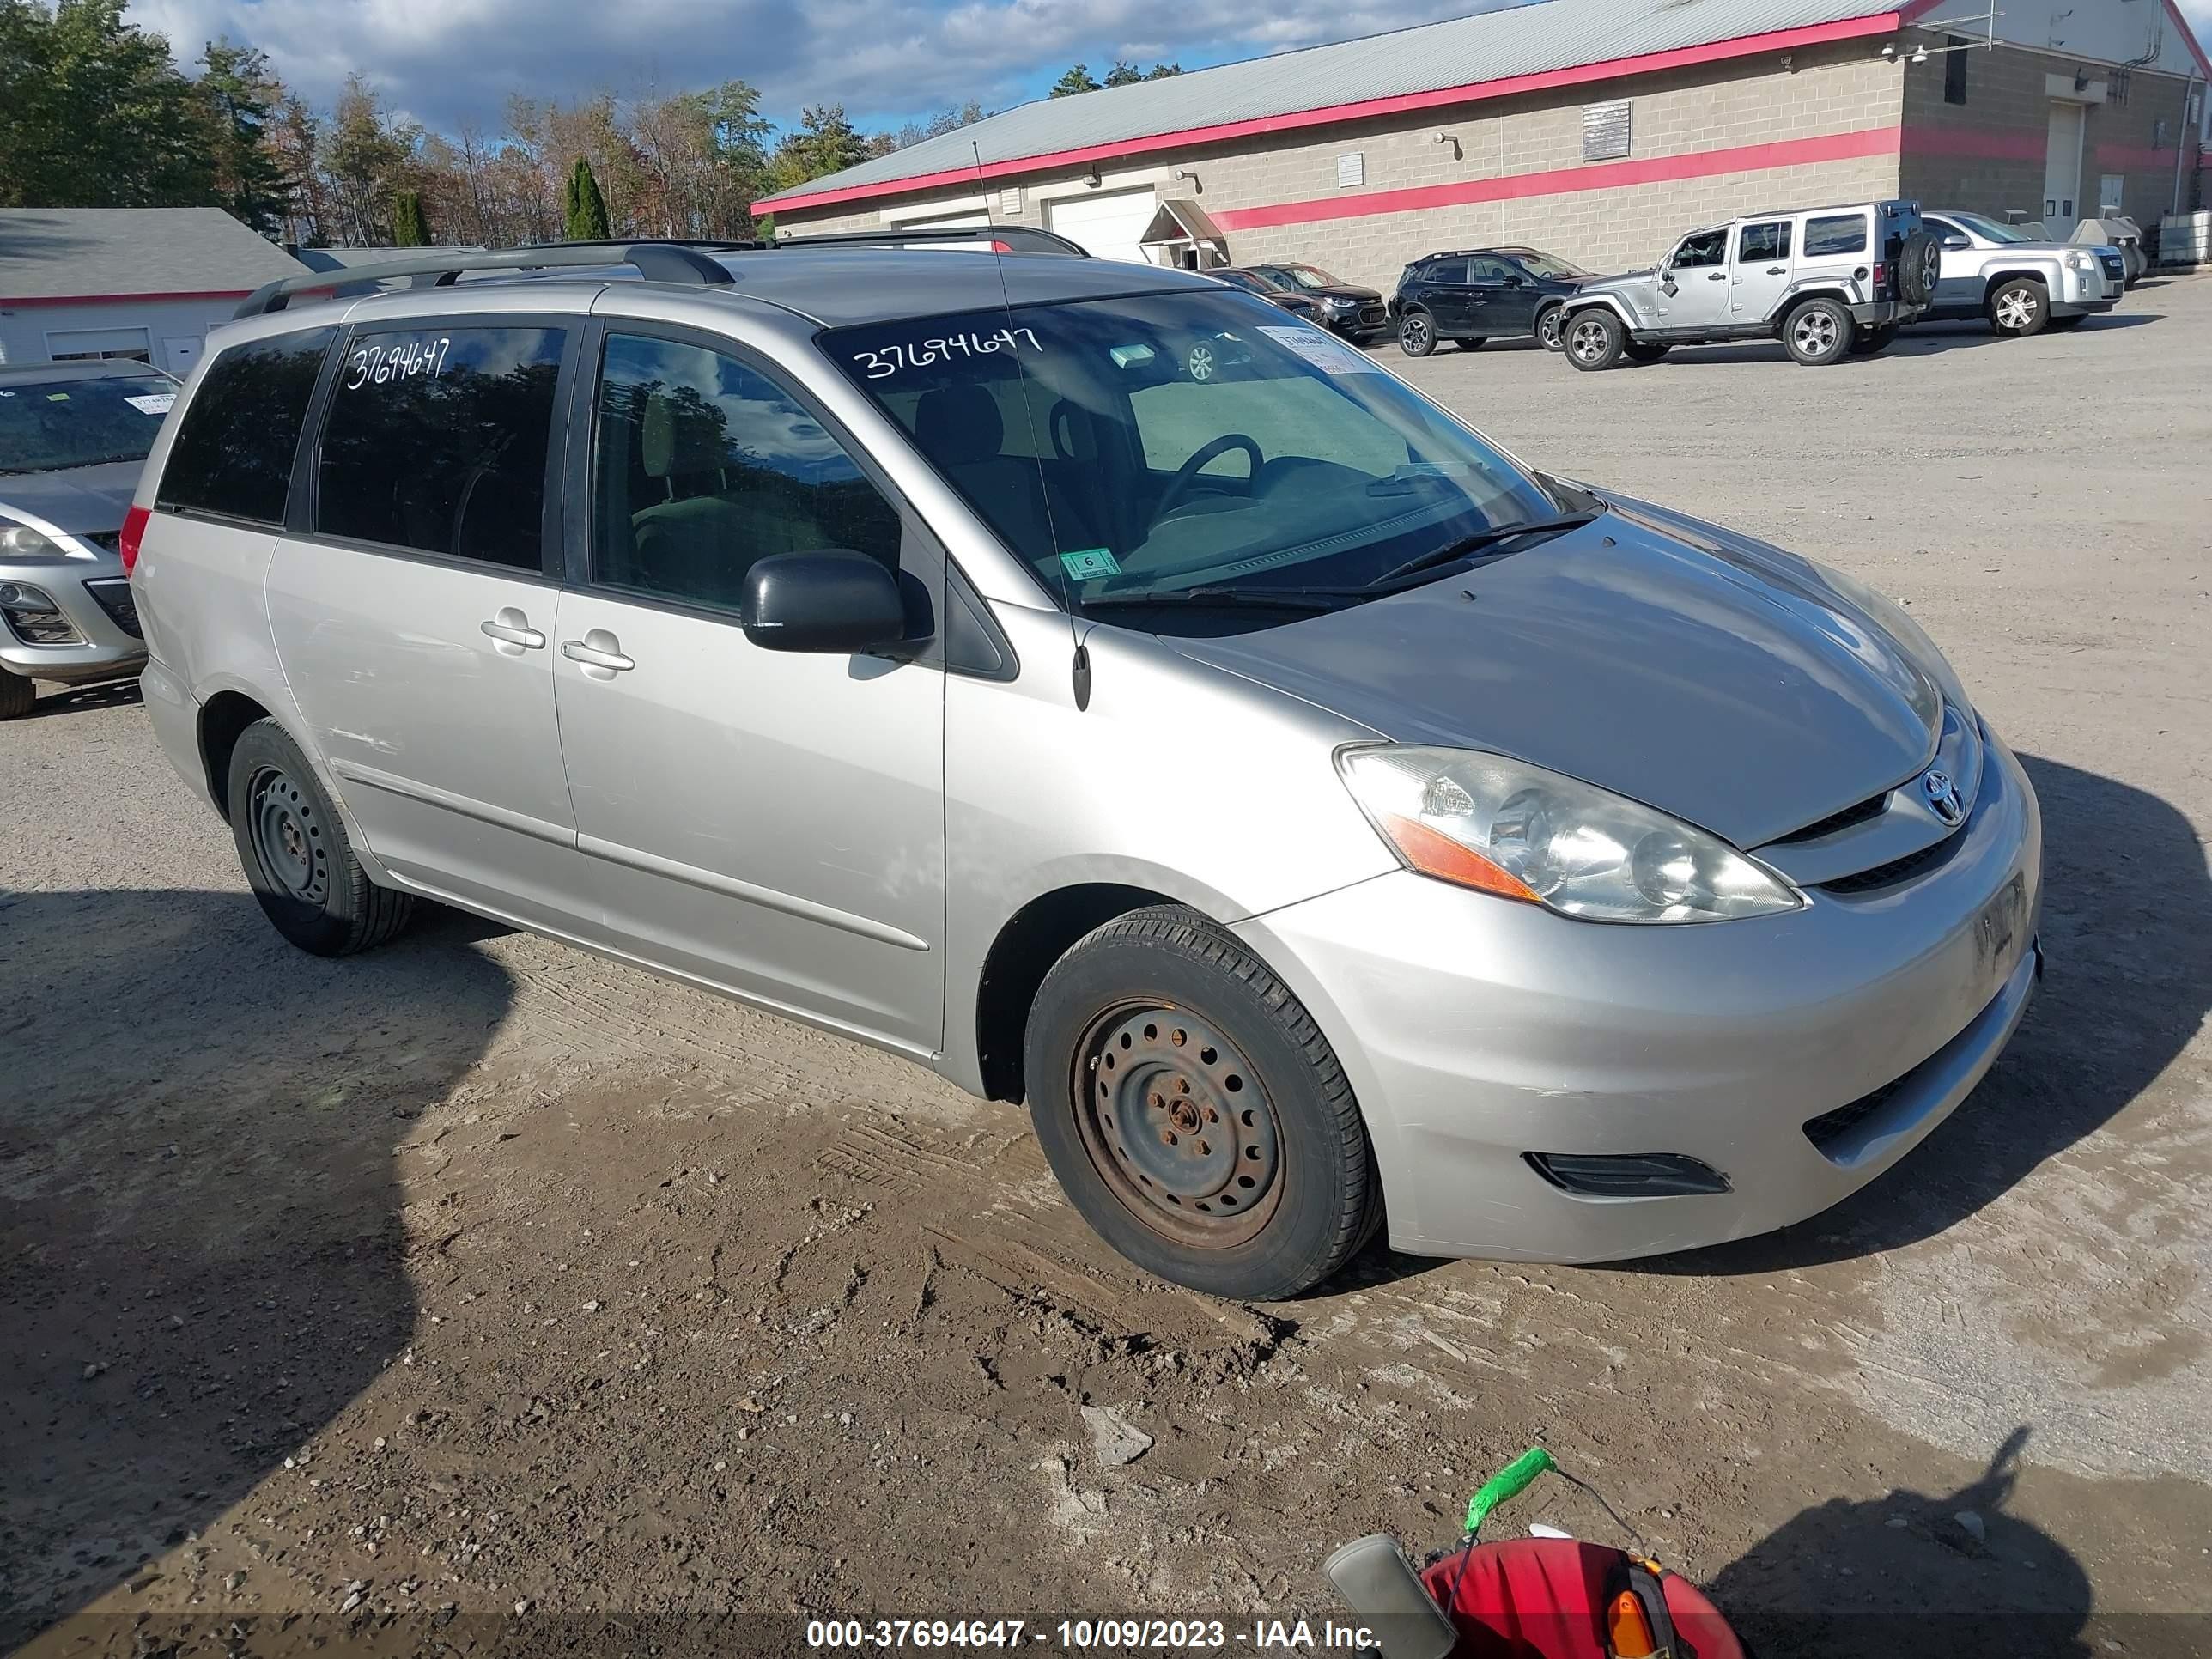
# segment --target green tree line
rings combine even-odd
[[[285,84],[260,51],[225,40],[209,43],[188,75],[164,37],[125,21],[124,0],[0,0],[0,207],[218,205],[270,239],[307,246],[456,243],[495,246],[557,240],[567,234],[717,237],[751,234],[753,200],[981,119],[988,112],[973,101],[895,132],[861,133],[836,103],[806,107],[797,124],[781,131],[761,114],[757,91],[741,80],[699,89],[620,98],[605,91],[568,103],[518,94],[508,99],[496,131],[467,121],[447,135],[395,118],[374,83],[356,74],[329,108],[317,108]]]

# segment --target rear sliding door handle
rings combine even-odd
[[[606,629],[590,629],[582,641],[565,640],[561,646],[562,655],[583,665],[586,675],[598,679],[611,679],[615,673],[632,669],[636,665],[633,659],[621,652],[617,637]]]
[[[544,634],[529,627],[526,616],[520,609],[510,606],[501,608],[495,618],[480,623],[480,631],[502,647],[504,654],[519,654],[520,650],[543,648],[547,641]]]

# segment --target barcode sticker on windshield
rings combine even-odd
[[[148,416],[165,416],[173,406],[175,400],[174,392],[127,396],[124,400],[133,408]]]
[[[1379,371],[1376,364],[1362,352],[1316,328],[1303,325],[1285,326],[1261,325],[1260,331],[1330,375]]]

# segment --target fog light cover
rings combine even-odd
[[[1631,1198],[1726,1194],[1731,1189],[1727,1176],[1700,1160],[1685,1154],[1654,1153],[1615,1155],[1550,1154],[1530,1152],[1522,1155],[1532,1168],[1553,1186],[1578,1197]]]

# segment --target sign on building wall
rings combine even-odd
[[[1358,151],[1340,155],[1337,159],[1337,185],[1340,189],[1358,187],[1364,185],[1364,155]]]
[[[1582,158],[1586,161],[1627,157],[1631,152],[1631,100],[1623,99],[1584,106],[1583,112]]]

